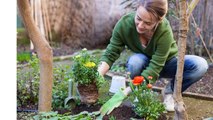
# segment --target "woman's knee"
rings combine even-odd
[[[192,76],[200,78],[201,77],[206,73],[208,69],[208,65],[207,61],[203,58],[198,56],[192,55],[187,55],[185,58],[186,62],[185,60],[185,64],[187,71],[191,71],[192,72]]]
[[[147,61],[148,63],[148,57],[147,57],[143,54],[135,54],[131,56],[130,57],[128,61],[129,64],[137,65],[141,65],[146,64]]]
[[[148,61],[149,61],[148,57],[144,56],[146,55],[140,54],[135,54],[131,56],[127,62],[127,67],[128,71],[132,74],[130,75],[132,79],[133,77],[134,79],[134,76],[140,75],[142,71],[143,67],[144,69],[147,64],[148,66]]]

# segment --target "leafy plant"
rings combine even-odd
[[[17,104],[19,107],[23,107],[29,105],[37,105],[38,101],[39,80],[40,79],[39,64],[39,59],[34,55],[33,57],[32,55],[32,60],[29,61],[29,66],[27,67],[21,68],[17,68]],[[53,109],[62,108],[64,108],[64,101],[68,94],[68,79],[72,78],[71,77],[70,74],[71,70],[70,66],[66,65],[60,65],[53,68],[53,78],[54,84],[53,82],[52,103]],[[70,106],[66,106],[65,108],[69,107]]]
[[[61,65],[56,67],[53,69],[54,76],[53,77],[54,82],[53,84],[52,101],[52,106],[53,108],[57,108],[61,109],[65,107],[66,108],[70,107],[68,106],[64,106],[64,101],[68,94],[68,80],[71,78],[70,73],[70,66],[65,65]]]
[[[22,53],[17,53],[17,61],[21,63],[26,62],[28,62],[30,59],[30,52],[20,52]]]
[[[33,117],[36,120],[94,120],[100,113],[99,111],[90,113],[86,111],[84,111],[78,114],[74,115],[68,115],[71,113],[62,114],[64,115],[60,114],[59,114],[56,112],[50,111],[52,112],[42,112],[37,115]]]
[[[23,47],[29,45],[30,45],[30,39],[28,35],[26,30],[23,28],[17,28],[16,33],[17,31],[17,47]]]
[[[152,85],[147,82],[150,80],[146,81],[145,82],[144,77],[140,76],[136,76],[130,83],[130,87],[132,88],[133,92],[134,93],[130,95],[135,98],[132,102],[135,107],[134,109],[135,113],[141,117],[143,117],[147,120],[156,120],[164,111],[165,113],[165,107],[160,101],[157,93],[152,91]],[[152,77],[150,76],[147,78],[152,79]]]
[[[33,103],[37,103],[38,99],[38,95],[39,77],[39,69],[38,62],[39,62],[37,57],[36,56],[32,56],[32,60],[29,61],[29,68],[17,68],[17,96],[18,106],[27,106],[29,104]]]
[[[71,113],[62,114],[64,115],[60,114],[59,114],[56,112],[50,111],[52,112],[42,112],[37,115],[36,114],[33,118],[35,119],[33,120],[70,120],[70,115],[69,114]]]
[[[97,72],[98,67],[97,65],[99,61],[98,60],[96,57],[89,54],[86,48],[85,48],[81,50],[80,53],[73,57],[73,62],[71,74],[74,81],[78,83],[78,84],[82,84],[87,85],[91,83],[95,82],[97,86],[99,86],[103,83],[104,79],[99,75],[98,70]]]

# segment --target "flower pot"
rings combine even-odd
[[[126,88],[126,82],[125,77],[121,76],[113,76],[112,78],[111,85],[109,91],[109,92],[114,93],[118,92],[121,88]]]
[[[98,89],[95,83],[91,83],[93,84],[85,85],[81,85],[81,84],[77,86],[77,87],[80,97],[81,102],[87,104],[91,104],[95,103],[98,99],[99,95],[98,93]]]

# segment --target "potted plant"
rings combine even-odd
[[[103,77],[100,76],[97,70],[98,68],[97,64],[98,64],[99,61],[98,61],[97,57],[93,56],[89,54],[86,48],[83,48],[77,55],[73,57],[72,71],[71,72],[73,80],[77,83],[77,87],[80,97],[81,102],[87,104],[92,104],[96,102],[99,96],[98,93],[98,88],[103,81],[104,81]]]

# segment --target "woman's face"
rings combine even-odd
[[[135,20],[136,28],[138,33],[141,34],[145,33],[153,29],[154,29],[154,28],[157,23],[157,21],[152,13],[149,13],[143,6],[139,6],[136,13]]]

